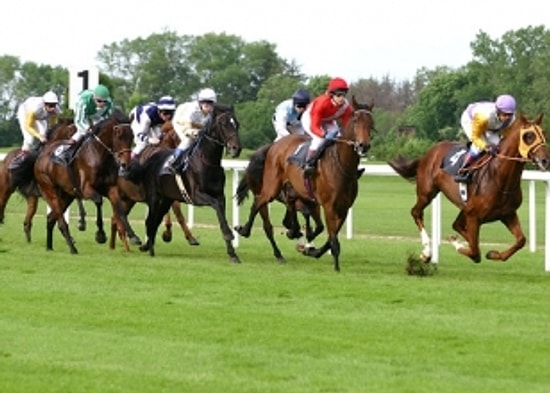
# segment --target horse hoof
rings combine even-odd
[[[230,258],[230,263],[236,264],[240,264],[241,262],[238,256],[233,256],[231,257]]]
[[[188,244],[192,246],[196,246],[200,245],[199,241],[195,238],[193,237],[189,237],[188,239],[187,237]]]
[[[105,233],[103,232],[96,232],[96,234],[95,239],[98,244],[102,244],[106,243],[107,239]]]
[[[422,252],[421,254],[420,252],[420,256],[419,256],[421,260],[425,263],[427,263],[431,262],[431,255],[427,255]]]
[[[240,236],[247,238],[250,236],[250,231],[244,230],[246,229],[242,226],[238,225],[239,226],[235,226],[234,229]]]
[[[80,231],[85,231],[86,229],[86,222],[79,222],[77,226],[77,229]]]
[[[140,251],[145,252],[149,250],[149,246],[146,244],[142,244],[139,248]]]
[[[129,239],[131,244],[134,245],[141,245],[142,243],[142,242],[139,237],[135,236],[130,236]]]
[[[172,235],[169,233],[164,232],[162,235],[162,240],[167,243],[171,242],[172,238]]]

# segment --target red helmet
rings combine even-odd
[[[329,92],[342,91],[347,91],[349,88],[347,83],[344,79],[337,77],[332,79],[331,79],[328,85],[328,90]]]

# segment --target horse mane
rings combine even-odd
[[[214,106],[214,111],[225,112],[234,112],[234,108],[233,105],[224,104],[218,103],[217,102]]]
[[[118,123],[130,123],[130,119],[128,115],[121,109],[117,107],[116,106],[113,110],[111,117],[115,119]]]

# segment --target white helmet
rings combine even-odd
[[[43,100],[45,103],[54,104],[58,104],[58,97],[54,92],[50,91],[47,91],[43,96]]]
[[[198,102],[207,101],[215,103],[217,99],[217,98],[216,94],[214,90],[210,88],[205,88],[200,91],[198,95]]]
[[[176,107],[176,104],[174,98],[170,96],[163,96],[158,100],[157,105],[158,109],[161,110],[168,110],[175,111]]]

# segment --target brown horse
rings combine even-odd
[[[461,147],[459,142],[440,142],[427,151],[424,156],[411,160],[400,157],[388,163],[401,176],[411,181],[416,181],[416,190],[417,200],[410,213],[420,232],[423,250],[420,256],[426,262],[431,260],[432,254],[429,237],[424,227],[423,212],[440,191],[460,210],[452,226],[466,241],[467,245],[461,244],[455,236],[451,237],[451,242],[458,252],[468,257],[478,264],[481,260],[479,241],[480,226],[486,222],[501,221],[515,237],[515,243],[505,251],[490,250],[486,255],[487,259],[505,261],[525,245],[526,239],[521,227],[517,212],[522,202],[521,176],[526,162],[533,162],[540,170],[547,170],[550,165],[550,155],[546,147],[546,141],[541,126],[542,114],[531,122],[521,113],[514,122],[504,133],[499,146],[499,153],[495,157],[487,156],[480,158],[479,169],[473,173],[471,185],[459,185],[454,180],[453,175],[444,170],[444,158]],[[461,196],[460,187],[466,188],[467,197]]]
[[[39,145],[38,151],[31,152],[18,169],[12,170],[9,169],[11,163],[21,152],[20,148],[14,149],[7,154],[0,168],[0,223],[4,223],[5,212],[5,208],[12,194],[17,191],[26,199],[27,207],[23,225],[25,235],[27,242],[31,242],[31,238],[32,220],[37,210],[40,193],[34,180],[33,167],[39,152],[43,147],[43,145]],[[46,136],[48,143],[69,138],[76,131],[72,119],[61,119],[57,124],[47,131]],[[78,226],[79,230],[85,230],[85,211],[81,200],[78,198],[79,212],[79,221]]]
[[[130,171],[140,171],[139,167],[144,165],[149,157],[160,150],[165,149],[175,149],[181,141],[173,128],[171,121],[164,123],[161,129],[161,136],[159,144],[155,145],[148,145],[139,156],[138,168],[130,168]],[[118,181],[121,196],[127,215],[131,210],[136,202],[145,202],[145,192],[143,184],[138,184],[119,176]],[[198,239],[196,239],[187,225],[186,221],[181,209],[181,203],[178,201],[173,201],[171,208],[184,234],[187,241],[190,245],[199,245]],[[162,237],[165,242],[170,242],[172,238],[172,222],[169,211],[164,217],[165,227]],[[116,221],[112,221],[110,244],[111,249],[115,249],[115,239],[117,228]],[[132,229],[127,234],[133,244],[142,244],[142,242]]]
[[[309,137],[302,135],[290,135],[274,143],[266,154],[262,186],[254,201],[247,223],[234,229],[244,237],[249,232],[256,214],[264,209],[267,204],[277,198],[286,183],[290,184],[300,198],[315,201],[323,208],[328,237],[327,241],[319,248],[307,248],[302,252],[306,255],[318,258],[330,249],[333,257],[335,270],[340,271],[339,257],[340,247],[338,235],[349,210],[356,198],[358,191],[357,171],[360,157],[365,155],[370,147],[371,134],[374,128],[374,121],[372,115],[372,104],[359,104],[353,97],[352,104],[354,111],[349,123],[330,147],[328,146],[318,162],[316,172],[310,180],[304,181],[303,171],[300,166],[289,162],[288,158],[299,150],[308,150],[302,146],[309,142]],[[266,221],[263,226],[271,227],[268,210],[264,210]],[[265,232],[273,246],[274,241],[272,230]],[[274,247],[274,253],[278,252]]]
[[[106,196],[110,201],[120,227],[119,232],[124,234],[129,228],[126,215],[121,206],[117,183],[119,165],[127,165],[130,159],[131,147],[133,136],[127,118],[122,112],[116,111],[111,117],[95,125],[78,149],[74,158],[68,166],[58,164],[52,160],[52,153],[62,145],[63,141],[53,143],[45,147],[39,155],[34,166],[34,173],[40,192],[48,203],[51,209],[47,219],[47,250],[53,250],[53,226],[57,223],[72,253],[78,253],[70,234],[68,226],[63,216],[65,210],[75,198],[92,199],[98,209],[98,220],[101,216],[102,196]],[[129,251],[128,240],[124,237],[125,249]]]
[[[306,199],[300,198],[289,183],[285,183],[281,192],[275,199],[287,206],[283,220],[283,225],[287,230],[286,234],[289,239],[301,239],[303,235],[297,217],[297,211],[301,212],[305,220],[306,241],[310,243],[325,229],[321,217],[320,208],[319,204],[309,198]],[[266,154],[273,144],[269,144],[261,147],[254,152],[250,158],[249,163],[237,187],[236,193],[236,197],[238,205],[242,204],[247,196],[249,189],[254,195],[255,199],[262,189],[263,176]],[[286,261],[274,240],[273,233],[273,228],[267,215],[268,211],[267,204],[258,211],[262,218],[264,231],[271,244],[276,260],[281,263]],[[252,229],[250,226],[241,226],[236,229],[241,236],[249,237]],[[312,217],[316,225],[314,230],[311,223]],[[297,247],[305,247],[299,243]],[[255,209],[253,204],[250,209]]]

